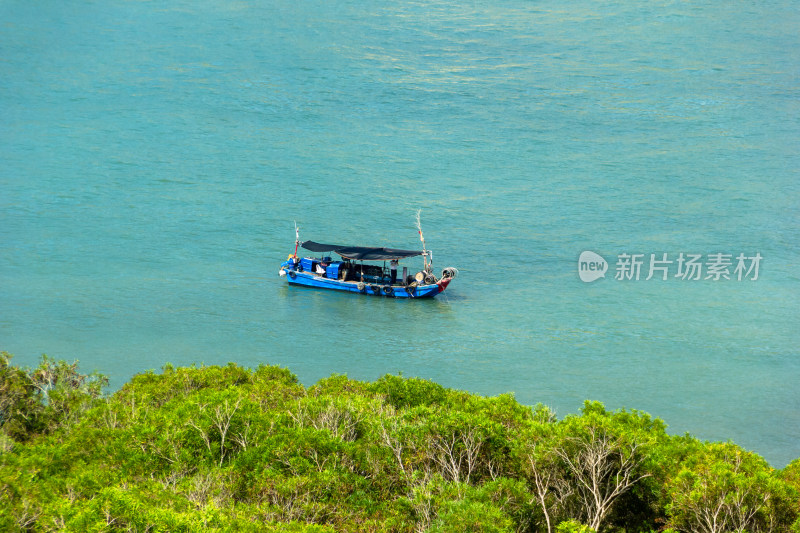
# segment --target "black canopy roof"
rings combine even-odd
[[[304,248],[316,252],[327,252],[332,251],[348,259],[375,261],[398,259],[422,255],[422,251],[394,249],[382,247],[369,247],[347,246],[328,244],[322,244],[311,241],[306,241],[300,244]]]

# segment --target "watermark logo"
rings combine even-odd
[[[591,282],[603,277],[608,269],[608,264],[603,257],[596,253],[591,251],[583,251],[580,255],[578,262],[578,271],[580,279],[584,282]]]
[[[722,253],[701,254],[680,252],[677,258],[666,253],[662,253],[659,258],[656,254],[649,254],[649,266],[645,280],[649,280],[659,273],[660,280],[666,280],[670,277],[691,281],[706,280],[719,281],[720,279],[741,281],[745,280],[756,281],[759,276],[759,269],[763,256],[758,252],[753,255]],[[647,254],[622,253],[617,256],[615,280],[639,280],[642,275],[642,267],[645,263]],[[674,265],[675,274],[671,271]]]
[[[684,281],[697,281],[706,280],[715,281],[726,280],[741,281],[745,280],[756,281],[759,277],[759,270],[763,257],[760,253],[749,254],[741,253],[735,254],[722,252],[706,254],[697,253],[661,254],[629,253],[625,252],[617,255],[613,279],[618,281],[659,280],[678,279]],[[592,282],[604,276],[609,267],[602,256],[594,252],[585,251],[580,254],[578,269],[580,279],[584,282]]]

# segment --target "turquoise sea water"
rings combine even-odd
[[[667,421],[671,432],[740,443],[779,467],[800,456],[800,253],[800,58],[800,13],[795,2],[430,2],[88,2],[0,2],[0,349],[12,352],[17,364],[35,365],[41,353],[80,361],[84,371],[101,370],[117,388],[135,373],[171,364],[277,364],[288,367],[307,385],[334,372],[368,380],[397,371],[482,394],[513,392],[523,404],[547,403],[561,416],[578,411],[585,398],[649,412]],[[418,246],[413,214],[421,208],[424,234],[438,267],[457,266],[462,275],[435,301],[405,302],[286,287],[277,266],[293,249],[295,220],[304,239],[357,245]],[[675,277],[646,279],[649,254],[732,254],[731,280],[683,280]],[[599,253],[610,265],[605,278],[588,284],[578,278],[578,257],[584,249]],[[617,259],[622,253],[645,254],[640,280],[614,280]],[[737,254],[762,255],[758,279],[736,280],[733,270]]]

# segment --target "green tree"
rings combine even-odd
[[[597,533],[594,529],[589,526],[580,523],[574,520],[567,520],[569,521],[561,522],[556,528],[556,533]]]
[[[70,364],[63,361],[56,361],[43,354],[40,365],[34,369],[21,369],[10,364],[11,355],[5,352],[0,352],[0,429],[17,441],[24,441],[36,434],[72,424],[100,398],[108,381],[103,375],[96,373],[85,375],[78,372],[77,361]]]
[[[17,441],[24,441],[33,433],[39,432],[41,423],[40,416],[43,409],[39,391],[29,376],[25,371],[10,364],[12,356],[6,352],[0,352],[0,430]]]
[[[620,498],[627,493],[638,483],[652,475],[649,465],[652,460],[652,450],[659,439],[665,438],[664,423],[644,413],[624,411],[609,412],[598,402],[586,402],[580,416],[569,416],[554,425],[546,426],[530,439],[525,452],[528,476],[544,514],[548,531],[552,531],[555,520],[566,516],[579,517],[595,531],[600,531]]]
[[[48,430],[74,423],[79,416],[95,403],[103,395],[103,389],[108,383],[108,379],[103,375],[96,372],[89,374],[81,374],[78,370],[78,362],[69,363],[52,359],[43,354],[38,367],[28,372],[33,384],[38,390],[45,405],[44,415]]]
[[[703,446],[685,460],[676,476],[670,480],[667,487],[669,498],[666,509],[670,519],[670,526],[679,531],[703,533],[719,533],[731,531],[744,531],[754,533],[786,531],[797,515],[792,502],[793,489],[782,481],[762,458],[731,443],[716,443]]]
[[[460,500],[448,501],[440,511],[438,517],[430,529],[431,532],[451,533],[509,533],[514,531],[512,520],[500,509],[494,504],[469,498]]]

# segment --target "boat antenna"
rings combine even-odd
[[[297,257],[297,252],[300,241],[299,240],[299,229],[296,223],[296,221],[294,221],[296,237],[294,256],[295,260]]]
[[[416,214],[416,223],[421,242],[422,242],[424,268],[427,272],[429,270],[427,258],[428,258],[428,253],[425,246],[425,242],[421,227],[421,221],[420,219],[421,209],[419,209]]]

